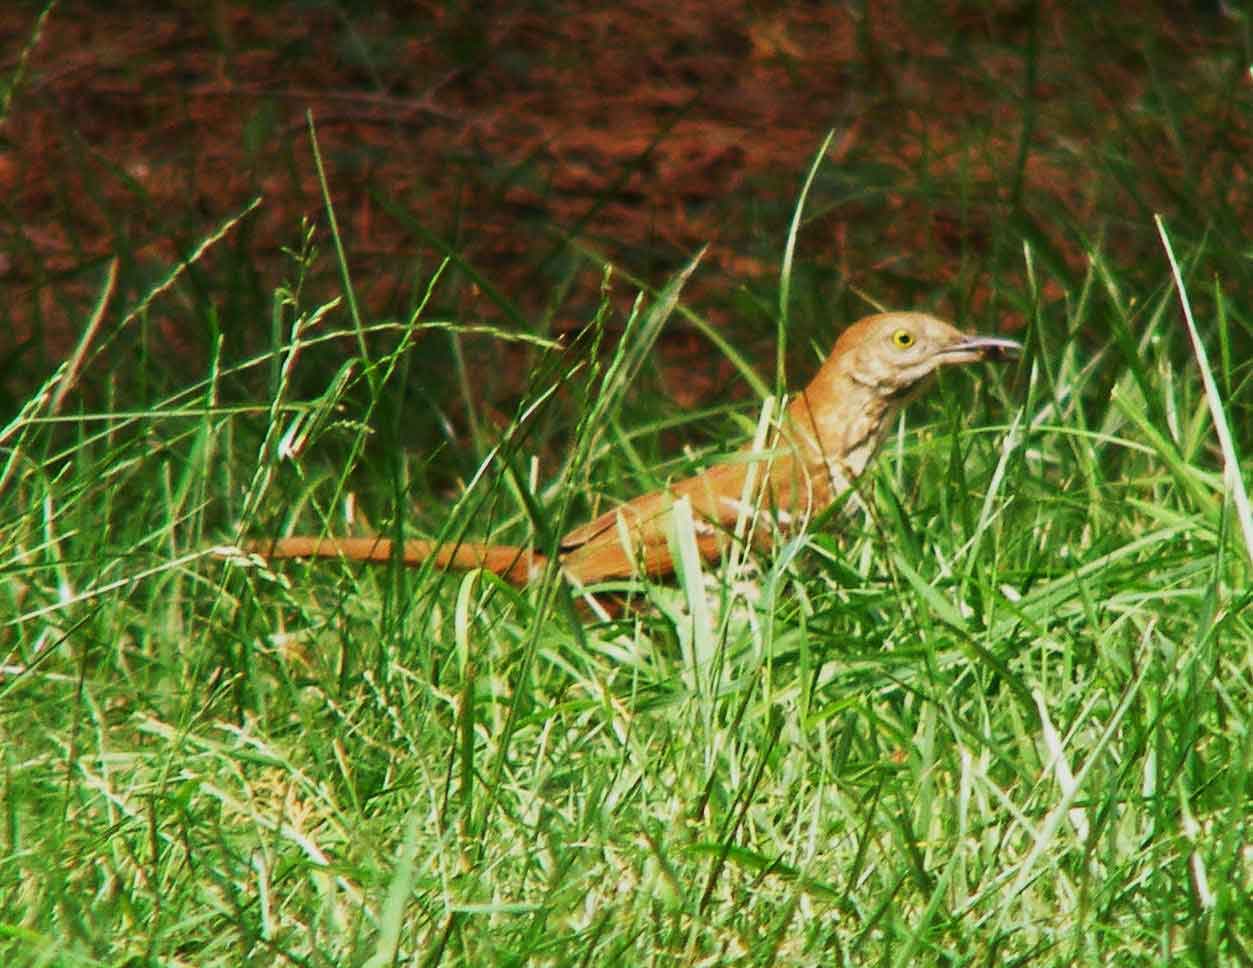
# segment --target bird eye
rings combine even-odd
[[[898,329],[892,335],[891,340],[895,346],[902,349],[906,349],[913,345],[915,341],[915,336],[909,330],[903,329]]]

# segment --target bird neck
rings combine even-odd
[[[900,406],[900,401],[886,394],[876,385],[861,381],[837,368],[824,367],[810,384],[793,399],[788,411],[789,423],[805,458],[812,465],[826,465],[834,480],[841,480],[841,491],[863,472],[874,456]]]

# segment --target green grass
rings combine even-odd
[[[1022,122],[1006,128],[993,111],[933,145],[927,128],[896,124],[930,62],[913,57],[898,90],[882,86],[884,31],[864,31],[870,112],[844,163],[784,175],[809,191],[803,219],[746,195],[754,247],[785,265],[775,287],[728,281],[723,305],[685,299],[679,276],[659,295],[628,265],[606,270],[591,239],[565,246],[547,305],[558,307],[580,272],[602,277],[613,296],[560,343],[449,244],[448,261],[397,280],[397,318],[372,318],[353,295],[353,241],[295,226],[283,283],[249,261],[244,211],[185,247],[187,263],[153,269],[117,211],[119,263],[76,265],[100,296],[77,317],[78,353],[44,368],[41,343],[6,357],[0,449],[0,959],[5,965],[758,964],[1236,965],[1253,961],[1253,550],[1239,487],[1253,481],[1253,325],[1241,117],[1247,116],[1247,20],[1221,21],[1238,40],[1207,54],[1093,12],[1092,27],[1020,59],[1027,78],[1053,85],[1143,56],[1153,69],[1128,99],[1042,99],[999,69],[1014,17],[969,35],[970,56],[933,59]],[[1021,364],[949,374],[905,415],[862,487],[862,511],[849,506],[741,570],[710,566],[670,584],[618,583],[639,605],[614,621],[583,620],[558,584],[510,589],[489,577],[325,563],[271,568],[217,552],[242,537],[297,531],[487,538],[547,547],[600,504],[646,491],[751,436],[784,363],[793,384],[808,376],[840,326],[875,303],[958,308],[965,326],[1012,314],[1028,347]],[[673,330],[701,334],[739,389],[694,412],[675,404],[655,340]],[[1027,172],[1037,162],[1080,187],[1075,210],[1056,212]],[[440,241],[420,203],[379,188],[380,208]],[[931,217],[955,222],[958,252],[903,244]],[[450,312],[474,285],[508,322],[494,326]],[[824,228],[838,215],[848,229],[849,275],[833,273]],[[195,346],[182,355],[163,344],[172,328]],[[613,307],[644,289],[633,314]]]
[[[1178,301],[1163,250],[1160,287],[1132,300],[1117,268],[1099,257],[1063,316],[1032,316],[1020,366],[953,375],[907,414],[862,490],[869,513],[847,509],[738,574],[714,566],[671,585],[633,585],[642,606],[616,621],[577,623],[552,582],[518,592],[492,579],[320,564],[270,569],[213,555],[211,546],[285,527],[345,532],[348,495],[368,489],[394,513],[374,528],[547,542],[589,509],[584,489],[622,497],[686,469],[686,458],[653,464],[657,436],[720,425],[727,439],[752,428],[756,407],[628,423],[620,411],[669,305],[667,295],[640,307],[621,355],[597,350],[606,309],[570,348],[537,343],[528,392],[468,485],[448,494],[423,489],[424,453],[404,453],[373,466],[371,437],[419,339],[465,339],[470,327],[433,318],[360,326],[339,307],[302,307],[298,280],[276,294],[274,352],[236,362],[215,356],[204,378],[140,408],[118,383],[103,406],[70,405],[75,364],[58,371],[3,432],[4,673],[0,695],[4,755],[0,946],[6,963],[85,964],[696,963],[1238,963],[1249,959],[1253,669],[1250,557],[1195,357],[1176,323]],[[1201,319],[1223,415],[1247,413],[1247,368],[1223,349],[1247,322],[1214,289]],[[336,340],[353,361],[310,394],[296,393],[305,351]],[[253,375],[269,384],[269,397],[251,405],[230,402],[232,385]],[[532,454],[568,454],[532,472]],[[1077,332],[1111,334],[1081,346]]]

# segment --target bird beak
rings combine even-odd
[[[1016,341],[1004,338],[983,336],[969,336],[939,351],[945,363],[960,363],[981,360],[1001,361],[1016,357],[1022,352],[1022,345]]]

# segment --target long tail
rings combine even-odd
[[[420,539],[405,541],[399,555],[406,566],[416,567],[430,561],[439,569],[460,570],[487,569],[515,586],[523,586],[541,574],[547,563],[547,558],[530,548],[468,542],[455,545]],[[251,540],[243,544],[244,550],[267,559],[319,558],[340,559],[359,562],[384,563],[392,561],[392,540],[380,537],[342,538],[296,536],[284,538]]]

